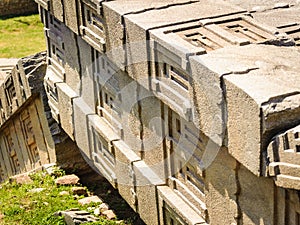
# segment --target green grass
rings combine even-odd
[[[45,173],[40,172],[33,175],[32,178],[34,182],[31,184],[27,184],[19,185],[15,183],[11,183],[7,182],[3,184],[0,189],[0,213],[5,216],[0,221],[0,225],[61,225],[65,224],[63,217],[52,215],[56,212],[74,208],[78,208],[82,210],[88,210],[88,207],[95,206],[93,202],[92,205],[82,206],[78,204],[78,199],[75,199],[73,195],[60,195],[60,191],[67,191],[71,193],[71,186],[56,186],[55,183],[54,177],[45,174]],[[109,221],[101,217],[98,222],[92,223],[84,223],[91,225],[113,225],[117,223],[114,221]],[[39,193],[33,193],[29,191],[35,188],[44,188],[46,189]]]
[[[33,54],[42,51],[46,50],[46,44],[43,31],[43,25],[40,21],[39,15],[31,15],[27,16],[23,16],[4,19],[0,19],[0,58],[18,58]]]

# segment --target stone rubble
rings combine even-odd
[[[91,196],[83,198],[79,200],[78,199],[78,203],[81,205],[87,205],[91,203],[103,204],[102,203],[104,202],[97,196]]]
[[[68,175],[60,177],[55,180],[55,184],[58,185],[74,185],[78,184],[79,180],[79,177],[74,174],[70,175]]]

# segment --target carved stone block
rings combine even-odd
[[[159,186],[157,187],[158,191],[158,198],[159,210],[160,222],[167,225],[178,224],[192,224],[194,225],[199,224],[203,224],[203,225],[207,224],[204,219],[201,218],[195,211],[170,188],[167,186]]]
[[[115,152],[113,144],[113,141],[120,139],[118,135],[109,127],[105,120],[97,115],[89,115],[88,118],[89,128],[88,126],[89,132],[89,137],[91,149],[91,159],[95,168],[115,187],[117,187],[117,179],[115,170],[116,164],[116,159]]]
[[[69,136],[71,138],[74,140],[74,131],[73,114],[73,106],[72,102],[74,98],[78,97],[78,95],[65,83],[57,83],[56,86],[57,96],[59,100],[58,105],[58,109],[60,113],[60,125]]]
[[[73,101],[73,105],[74,121],[76,121],[75,126],[75,130],[74,134],[76,141],[76,142],[84,157],[87,162],[91,165],[93,164],[92,157],[92,150],[89,137],[88,120],[88,115],[93,115],[95,111],[91,109],[82,98],[78,97],[80,98],[74,98]]]
[[[275,181],[277,185],[285,188],[289,188],[299,190],[300,186],[299,179],[300,181],[300,163],[299,159],[300,145],[300,125],[289,130],[274,137],[269,145],[268,150],[268,172],[267,176],[275,177]]]
[[[165,184],[165,181],[159,178],[149,166],[142,161],[133,162],[133,170],[135,175],[136,181],[136,193],[138,201],[138,212],[140,216],[146,224],[152,224],[154,225],[159,224],[158,217],[158,208],[156,200],[157,194],[156,187]]]

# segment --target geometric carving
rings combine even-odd
[[[64,69],[65,59],[65,46],[63,38],[63,34],[61,22],[56,19],[56,18],[49,14],[48,15],[48,29],[46,30],[46,34],[48,38],[48,62],[49,66],[54,73],[59,77],[64,80],[65,73]]]
[[[202,139],[200,139],[199,134],[200,134],[199,130],[194,127],[194,125],[185,121],[177,114],[169,109],[168,118],[168,138],[170,141],[170,157],[169,162],[171,169],[171,175],[169,178],[169,185],[174,191],[180,197],[200,215],[206,220],[208,219],[208,213],[205,204],[205,173],[201,168],[201,157],[203,153]]]
[[[96,89],[97,97],[97,114],[100,116],[105,118],[109,123],[116,131],[118,133],[120,132],[121,126],[120,122],[121,118],[121,111],[120,107],[121,103],[119,97],[120,87],[118,75],[115,70],[112,63],[110,63],[108,59],[102,54],[97,51],[98,50],[93,49],[92,54],[94,80]]]
[[[95,3],[92,1],[87,0],[83,0],[82,2],[81,0],[82,10],[82,16],[81,20],[82,20],[80,28],[81,35],[82,35],[84,40],[85,40],[92,46],[101,52],[105,52],[105,37],[104,22],[102,18],[100,16],[100,3]]]
[[[172,66],[168,65],[169,64],[164,63],[164,73],[165,77],[170,79],[186,90],[188,90],[189,86],[189,76],[183,72],[180,71]]]
[[[11,133],[10,135],[10,131],[8,128],[4,130],[4,137],[5,141],[6,149],[8,153],[9,159],[10,157],[10,162],[13,173],[16,174],[20,171],[20,165],[19,161],[15,148],[12,138]]]
[[[288,24],[277,27],[281,31],[285,33],[290,37],[293,38],[296,44],[296,46],[300,46],[300,24],[298,23],[290,23],[292,24]]]
[[[9,76],[5,82],[5,93],[7,102],[9,107],[9,111],[12,112],[16,109],[17,109],[18,105],[16,91],[14,85],[13,79],[12,76]]]
[[[277,185],[283,187],[296,189],[300,190],[300,125],[296,127],[274,137],[269,145],[268,150],[267,167],[268,165],[268,176],[272,176],[276,177],[276,181]]]
[[[114,149],[111,143],[112,142],[107,141],[97,130],[99,128],[95,128],[92,124],[89,129],[90,129],[92,137],[92,153],[91,153],[94,164],[98,169],[103,176],[114,186],[116,185],[115,163],[115,156]],[[104,127],[100,127],[103,129],[105,129]]]
[[[203,48],[207,51],[215,50],[226,46],[233,45],[246,45],[246,44],[263,42],[270,38],[274,38],[271,34],[263,29],[252,21],[250,23],[250,18],[238,16],[239,17],[224,18],[200,21],[199,25],[191,27],[183,28],[176,30],[171,31],[175,33],[188,42],[197,47]]]
[[[157,96],[159,98],[174,110],[187,120],[189,121],[192,117],[191,112],[191,104],[189,98],[189,92],[190,86],[189,79],[189,75],[181,69],[176,68],[168,63],[165,62],[165,57],[161,54],[156,55],[160,58],[156,59],[164,63],[159,63],[156,72],[156,77],[152,79],[152,88],[154,92]]]
[[[30,159],[31,162],[35,169],[38,163],[39,165],[41,164],[38,150],[35,138],[33,131],[32,123],[30,117],[29,112],[28,110],[24,110],[20,116],[23,134],[26,140],[26,144],[28,148],[28,152]]]

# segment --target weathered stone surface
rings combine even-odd
[[[60,113],[60,122],[61,126],[68,135],[70,138],[74,139],[74,131],[72,103],[72,99],[79,96],[65,83],[59,83],[55,86],[57,87],[57,92],[59,100],[58,109]]]
[[[97,196],[91,196],[89,197],[88,197],[78,200],[78,203],[82,205],[86,205],[92,203],[96,203],[100,204],[104,202]]]
[[[63,0],[64,9],[65,19],[65,23],[74,33],[79,34],[78,29],[78,18],[76,5],[77,7],[77,3],[75,0],[65,0],[64,2]]]
[[[74,99],[73,100],[73,104],[74,120],[78,122],[75,123],[75,131],[74,136],[76,140],[77,145],[84,155],[84,157],[86,157],[90,158],[91,156],[89,139],[88,134],[88,123],[87,116],[93,114],[94,114],[94,110],[91,109],[89,105],[88,106],[82,98],[76,98]]]
[[[209,167],[205,171],[205,181],[206,185],[205,196],[205,201],[207,209],[209,213],[210,221],[211,224],[238,224],[239,212],[238,200],[237,196],[239,191],[239,181],[236,175],[239,165],[233,157],[229,155],[226,147],[219,150],[218,154],[215,159]],[[249,190],[245,187],[244,191],[246,192]],[[219,174],[224,174],[220,178]]]
[[[158,210],[156,202],[157,194],[156,187],[165,184],[165,181],[155,174],[151,168],[147,166],[144,161],[140,161],[136,162],[133,162],[133,170],[135,175],[136,181],[136,193],[138,201],[138,212],[140,216],[146,224],[152,224],[154,225],[159,223],[158,218]],[[148,212],[152,212],[151,214]]]
[[[267,224],[275,224],[274,217],[274,184],[272,180],[264,178],[259,178],[252,173],[243,166],[242,165],[238,171],[238,176],[240,188],[240,193],[238,201],[238,204],[240,208],[242,216],[242,220],[244,224],[260,224],[258,223]],[[257,185],[252,185],[255,183]]]
[[[137,199],[135,183],[135,177],[133,169],[133,162],[140,161],[141,159],[135,152],[131,150],[127,144],[123,141],[114,141],[113,143],[115,151],[116,163],[116,169],[115,169],[118,182],[118,190],[120,194],[135,211],[137,211],[138,204]]]
[[[72,174],[73,175],[68,175],[60,177],[55,180],[55,184],[60,185],[74,185],[78,184],[79,180],[79,179],[76,175]]]
[[[90,47],[82,38],[78,37],[77,39],[79,52],[79,56],[81,60],[81,73],[80,82],[78,82],[78,89],[82,91],[81,92],[80,94],[82,98],[89,106],[89,107],[95,111],[96,105],[96,98],[97,94],[95,89],[94,80],[94,76],[95,71],[92,69],[96,66],[95,57],[93,62],[93,60],[92,54],[96,53],[93,51],[91,51]],[[70,80],[72,80],[72,77],[70,77]]]
[[[128,1],[119,1],[118,3],[111,1],[103,2],[103,16],[106,22],[106,27],[105,25],[106,33],[106,44],[107,48],[106,53],[110,60],[114,61],[118,68],[125,71],[126,62],[126,58],[124,48],[124,44],[125,38],[124,33],[125,29],[123,21],[125,15],[136,14],[140,14],[146,11],[167,7],[174,5],[179,5],[181,4],[193,2],[189,0],[163,1],[153,1],[149,0],[143,1],[139,0],[134,2]]]
[[[264,173],[265,167],[260,164],[262,155],[265,154],[268,141],[273,133],[279,130],[296,125],[299,121],[300,105],[298,99],[299,85],[295,85],[300,82],[296,67],[292,62],[292,58],[298,57],[299,52],[293,48],[280,48],[272,46],[252,46],[248,48],[245,46],[243,53],[247,54],[240,62],[239,67],[244,66],[244,68],[257,68],[242,75],[234,74],[225,76],[226,94],[228,113],[228,144],[229,152],[249,169],[254,173],[258,175]],[[222,62],[225,67],[227,62],[224,52]],[[290,72],[282,73],[280,67],[286,68]],[[228,64],[236,65],[229,59]],[[279,53],[282,57],[276,57]],[[283,64],[283,58],[286,59]]]

